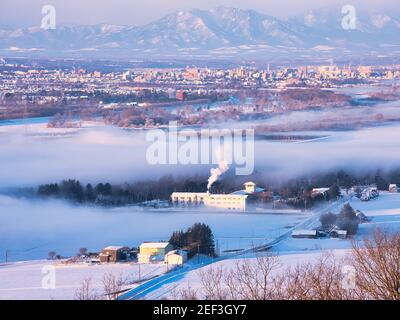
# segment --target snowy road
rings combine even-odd
[[[159,295],[155,292],[163,286],[177,281],[183,278],[189,272],[223,260],[231,259],[238,256],[243,255],[263,249],[267,248],[271,248],[290,236],[294,229],[309,229],[316,226],[322,213],[332,210],[349,201],[355,194],[350,194],[327,206],[315,212],[311,217],[295,226],[276,238],[260,246],[254,248],[250,248],[239,252],[214,259],[210,258],[204,259],[198,263],[188,264],[181,268],[176,269],[166,274],[161,275],[121,295],[118,299],[121,300],[131,300],[144,299],[149,294],[154,292],[156,295],[151,298],[156,299],[166,294],[162,291]],[[197,259],[195,257],[192,261]],[[173,289],[167,289],[170,291]]]

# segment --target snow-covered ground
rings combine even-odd
[[[277,237],[290,227],[306,218],[302,215],[280,215],[239,213],[181,212],[171,210],[145,211],[135,207],[108,209],[85,207],[75,207],[59,201],[31,201],[0,195],[0,263],[4,260],[6,250],[11,261],[46,258],[48,252],[53,250],[64,256],[75,255],[81,246],[95,252],[108,245],[121,245],[136,246],[145,241],[167,240],[174,230],[184,229],[196,222],[203,222],[210,225],[215,235],[219,251],[256,246],[268,239]],[[39,183],[50,183],[69,178],[79,179],[83,183],[136,181],[140,179],[156,178],[166,174],[186,175],[202,172],[209,173],[210,166],[150,166],[144,157],[148,146],[143,132],[96,125],[86,125],[80,129],[49,129],[43,124],[21,124],[0,126],[0,188],[32,186],[36,187]],[[275,176],[281,181],[304,173],[342,168],[353,169],[356,162],[358,169],[368,171],[381,167],[390,168],[398,165],[398,152],[400,144],[400,125],[393,125],[342,132],[329,132],[329,138],[305,143],[283,143],[267,141],[256,141],[255,154],[255,164],[258,171],[266,174],[265,183]],[[43,261],[18,263],[0,267],[0,297],[59,298],[54,291],[35,291],[40,285],[42,266],[48,263]],[[400,231],[400,198],[398,194],[381,193],[379,198],[366,203],[356,199],[351,200],[351,205],[372,217],[371,223],[360,226],[358,238],[369,235],[376,226]],[[313,258],[325,250],[341,252],[351,247],[350,241],[333,239],[303,240],[287,239],[273,248],[274,252],[291,261]],[[130,271],[128,265],[57,267],[61,288],[78,285],[88,273],[99,278],[110,269]],[[196,275],[194,270],[170,285],[183,284]],[[232,259],[219,262],[226,265],[236,260]],[[72,282],[74,270],[79,274]],[[161,296],[157,289],[152,297]],[[71,297],[73,289],[69,293],[61,298]]]
[[[104,275],[109,274],[127,279],[131,282],[139,280],[139,265],[135,263],[122,263],[98,265],[89,265],[84,263],[70,264],[66,265],[59,262],[55,262],[43,260],[32,261],[20,262],[8,264],[0,264],[0,299],[57,299],[55,300],[75,299],[75,293],[81,286],[85,278],[91,278],[91,287],[96,294],[100,295],[104,294],[103,286],[102,282]],[[167,271],[167,266],[162,263],[158,264],[140,265],[140,273],[141,279],[148,279],[152,277],[163,273]],[[52,284],[50,277],[54,274],[54,281],[55,289],[49,288],[49,284]],[[50,270],[49,266],[55,268]],[[137,284],[135,284],[128,287],[133,287]]]
[[[12,261],[35,259],[46,259],[49,251],[55,251],[63,256],[75,255],[81,247],[85,247],[92,252],[96,252],[109,245],[137,246],[146,241],[168,240],[173,231],[185,229],[198,221],[210,225],[215,236],[219,252],[231,249],[242,249],[255,246],[269,238],[273,238],[277,236],[289,227],[294,225],[306,218],[309,214],[277,214],[217,212],[198,211],[186,212],[175,210],[146,210],[136,207],[127,207],[110,209],[69,205],[61,201],[31,201],[0,195],[0,262],[4,261],[6,249],[9,257]]]
[[[295,266],[300,263],[317,261],[323,254],[330,253],[339,259],[343,258],[349,253],[352,246],[351,240],[345,240],[329,238],[321,239],[299,239],[287,238],[272,248],[272,254],[279,256],[280,266],[275,272],[281,271],[290,266]],[[400,232],[400,193],[381,192],[380,197],[368,202],[364,202],[354,197],[350,201],[351,206],[355,209],[359,209],[367,215],[372,218],[371,222],[360,225],[358,233],[354,240],[358,241],[371,235],[374,229],[379,228],[390,231]],[[189,286],[201,293],[201,285],[198,268],[185,274],[173,281],[168,282],[147,294],[145,299],[157,299],[165,297],[170,297],[172,292]],[[245,259],[250,263],[255,260],[254,254],[249,254],[244,256],[240,256],[230,259],[223,260],[206,266],[201,269],[205,270],[212,268],[220,267],[230,269],[239,261]],[[339,207],[336,211],[340,211]]]

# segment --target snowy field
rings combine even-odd
[[[163,211],[151,210],[146,210],[136,207],[128,207],[109,209],[69,205],[61,201],[30,201],[0,195],[0,262],[4,260],[7,249],[9,259],[16,261],[47,258],[48,252],[53,251],[67,257],[76,254],[81,247],[86,247],[89,251],[96,252],[109,245],[119,245],[132,247],[140,245],[143,241],[151,241],[168,240],[173,231],[185,229],[198,221],[210,225],[216,239],[219,252],[235,249],[243,249],[255,246],[277,236],[285,230],[306,218],[309,214],[287,214],[231,213],[199,211],[188,212],[168,210]]]
[[[75,299],[75,294],[78,288],[80,288],[85,278],[91,278],[91,287],[96,294],[101,296],[104,292],[102,282],[104,275],[111,274],[118,278],[129,279],[129,283],[139,280],[139,265],[134,263],[123,263],[99,265],[88,265],[83,263],[79,263],[71,265],[65,265],[44,260],[38,261],[20,262],[7,265],[0,263],[0,300],[5,299],[46,299],[66,300]],[[140,265],[140,271],[141,279],[148,279],[152,277],[166,272],[167,265],[159,264]],[[49,266],[54,266],[55,283],[54,281],[55,289],[48,288],[47,276],[50,275],[49,270]],[[135,287],[135,284],[128,287]],[[42,282],[45,284],[43,288]]]
[[[130,207],[110,209],[72,206],[60,201],[30,201],[0,194],[0,263],[4,262],[6,252],[10,262],[45,259],[49,251],[54,251],[63,256],[75,255],[82,246],[93,252],[110,245],[138,246],[143,241],[167,240],[173,231],[186,228],[196,222],[208,223],[214,232],[219,253],[256,246],[278,236],[291,227],[307,218],[308,214],[281,215],[254,213],[181,212],[172,210],[146,211],[136,207]],[[132,182],[143,179],[155,179],[166,174],[183,175],[209,172],[211,165],[199,166],[150,166],[144,156],[148,146],[144,131],[126,130],[87,122],[81,129],[48,129],[39,119],[37,123],[13,123],[0,126],[0,188],[35,186],[42,183],[51,183],[70,178],[78,179],[83,183],[109,182],[114,183]],[[260,175],[265,174],[266,185],[274,177],[282,181],[310,172],[333,170],[339,168],[353,170],[355,164],[360,172],[371,172],[380,167],[390,168],[398,166],[398,152],[400,145],[400,124],[342,132],[326,132],[329,138],[303,143],[285,143],[266,141],[256,141],[255,154],[255,165]],[[58,287],[61,293],[41,290],[42,267],[49,262],[41,261],[14,263],[0,266],[0,298],[72,298],[76,288],[86,276],[93,276],[99,282],[103,274],[111,271],[124,272],[136,280],[135,266],[123,265],[97,266],[57,266]],[[381,193],[379,198],[366,203],[354,198],[350,204],[373,218],[371,222],[360,226],[358,239],[368,235],[378,226],[385,229],[400,230],[400,196],[396,194]],[[350,241],[334,239],[302,240],[286,239],[272,250],[291,263],[317,256],[329,249],[341,253],[349,249],[351,245]],[[186,284],[189,280],[196,285],[194,270],[172,285]],[[218,262],[222,264],[234,263],[233,259]],[[154,297],[162,296],[155,291]]]
[[[316,261],[324,255],[328,253],[332,254],[339,259],[345,258],[352,246],[351,240],[332,239],[328,238],[322,239],[298,239],[288,238],[272,248],[272,254],[279,256],[280,265],[276,272],[279,272],[290,266],[295,266],[302,263]],[[358,233],[355,239],[357,241],[369,236],[377,228],[394,232],[400,232],[400,193],[395,193],[381,192],[380,197],[368,202],[364,202],[354,197],[350,202],[351,206],[355,209],[359,209],[367,215],[372,218],[371,222],[360,225]],[[199,269],[188,272],[177,281],[172,281],[166,284],[146,295],[146,299],[159,299],[165,297],[170,297],[172,292],[181,288],[187,288],[188,285],[194,289],[200,290],[201,286],[199,275]],[[237,262],[246,259],[250,264],[256,259],[252,253],[247,255],[221,261],[207,266],[201,269],[206,270],[210,268],[220,267],[228,269],[234,267]]]

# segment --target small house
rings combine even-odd
[[[314,198],[318,196],[319,195],[323,195],[324,197],[329,190],[329,188],[313,188],[311,192],[311,197]]]
[[[165,255],[169,252],[173,250],[173,246],[170,243],[166,242],[145,242],[140,245],[139,249],[138,260],[139,263],[148,263],[158,261],[164,261],[165,257]]]
[[[292,237],[295,238],[311,239],[315,239],[317,236],[317,230],[304,230],[298,229],[300,230],[293,230],[292,233]]]
[[[392,193],[397,193],[398,191],[398,189],[397,184],[390,184],[389,187],[388,191]]]
[[[165,256],[165,263],[172,265],[183,265],[188,259],[188,252],[183,250],[175,250],[168,252]]]
[[[127,256],[126,251],[126,247],[118,246],[107,246],[109,247],[104,248],[99,255],[99,258],[100,262],[104,262],[108,263],[111,262],[117,262],[119,261],[126,260]]]
[[[334,229],[330,232],[330,236],[333,238],[346,239],[347,237],[347,230],[342,230]]]

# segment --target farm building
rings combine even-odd
[[[292,237],[295,238],[309,239],[313,239],[317,237],[317,230],[304,230],[298,229],[300,230],[293,230],[292,233]]]
[[[188,255],[187,251],[181,250],[175,250],[168,252],[165,256],[165,262],[172,265],[181,265],[185,263],[188,259]]]
[[[313,188],[311,192],[311,197],[313,197],[313,198],[319,195],[325,195],[329,190],[329,188]]]
[[[342,230],[334,229],[330,232],[329,236],[333,238],[346,239],[347,237],[347,232],[346,230]]]
[[[139,263],[149,263],[159,261],[164,261],[165,257],[165,255],[169,252],[173,250],[173,246],[170,243],[166,242],[145,242],[140,245],[139,249],[138,260]]]
[[[112,262],[116,262],[124,260],[128,259],[127,258],[127,250],[129,250],[130,249],[125,247],[119,246],[109,246],[105,248],[104,248],[99,255],[100,262],[105,262],[107,263]]]

